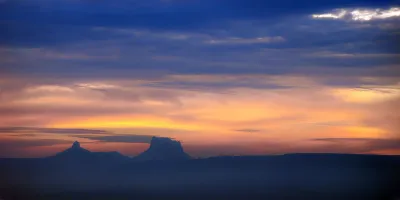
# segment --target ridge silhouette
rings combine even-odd
[[[168,138],[162,137],[152,137],[149,148],[131,160],[138,161],[151,161],[174,160],[186,160],[191,158],[188,154],[184,152],[181,142]],[[129,159],[129,157],[123,155],[118,152],[92,152],[84,148],[82,148],[79,142],[75,141],[70,148],[58,153],[54,156],[50,156],[49,158],[56,159],[73,160],[77,160],[83,162],[87,162],[88,160],[105,159],[111,159],[111,158],[123,160]]]
[[[301,153],[271,156],[228,156],[193,159],[185,152],[180,142],[167,138],[153,137],[147,150],[132,159],[117,152],[92,152],[82,147],[77,140],[68,148],[50,157],[30,159],[0,159],[0,197],[6,200],[11,199],[104,199],[261,199],[293,199],[389,199],[400,196],[398,188],[400,184],[400,156],[341,154],[305,154]]]
[[[86,156],[90,155],[91,152],[88,150],[81,147],[79,142],[77,141],[75,141],[70,148],[67,149],[63,151],[56,154],[55,156],[58,157],[65,157],[82,156]]]

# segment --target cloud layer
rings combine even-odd
[[[398,152],[398,148],[393,145],[386,149],[371,147],[398,138],[398,114],[392,112],[398,105],[400,94],[400,81],[398,35],[400,30],[398,5],[392,1],[355,0],[299,1],[263,1],[259,0],[203,1],[74,1],[66,0],[48,1],[9,0],[0,2],[0,28],[7,31],[0,31],[0,127],[0,141],[7,141],[7,148],[21,140],[36,140],[46,146],[28,145],[10,150],[17,155],[47,155],[65,147],[64,141],[83,140],[91,149],[104,150],[115,148],[132,155],[144,148],[151,135],[178,138],[195,155],[278,153],[302,151],[318,152],[322,151],[388,153]],[[316,138],[366,139],[356,149],[341,146],[332,141],[312,140]]]

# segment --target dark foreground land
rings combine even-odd
[[[101,200],[126,200],[141,199],[145,200],[160,199],[204,200],[217,199],[215,200],[224,199],[256,199],[279,200],[304,200],[312,199],[331,200],[339,200],[343,199],[345,200],[356,199],[354,200],[377,199],[382,200],[389,199],[397,200],[398,198],[385,194],[376,194],[370,195],[373,193],[366,191],[366,194],[345,193],[339,194],[335,193],[312,191],[299,191],[295,189],[287,189],[283,190],[273,191],[268,192],[264,191],[256,191],[238,192],[233,190],[216,192],[200,191],[163,192],[141,191],[112,191],[106,192],[102,191],[72,192],[46,193],[32,193],[28,194],[23,191],[19,191],[19,194],[11,194],[4,196],[4,199],[25,199],[27,200],[32,199],[55,200]]]
[[[400,199],[400,156],[353,155],[331,154],[292,154],[279,156],[223,157],[174,161],[154,161],[138,162],[134,160],[107,156],[92,158],[78,156],[65,158],[19,159],[0,159],[0,198],[6,200],[21,199],[25,200],[44,199],[58,200],[67,199],[76,200],[85,199],[108,199],[112,200],[125,199],[322,199],[332,200],[353,199],[388,199],[392,200]]]

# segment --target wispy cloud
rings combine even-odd
[[[62,134],[109,134],[110,132],[102,130],[81,129],[72,129],[52,128],[46,128],[28,127],[0,127],[0,133],[19,133],[23,134],[32,133],[43,133]]]
[[[238,38],[220,39],[214,39],[207,41],[206,42],[206,43],[216,45],[224,45],[241,44],[245,45],[254,44],[273,43],[277,43],[286,41],[283,37],[279,36],[275,36],[277,37],[267,37],[249,38]]]
[[[106,136],[77,136],[77,137],[100,141],[105,142],[127,143],[150,143],[151,140],[153,136],[147,135],[110,135]]]
[[[240,132],[244,132],[251,133],[259,132],[262,130],[254,129],[239,129],[234,131]]]
[[[318,19],[340,19],[356,21],[362,21],[379,20],[392,18],[396,18],[400,17],[400,8],[396,7],[391,8],[386,10],[382,9],[337,9],[330,13],[317,14],[313,14],[312,17]]]
[[[0,147],[4,149],[5,150],[10,149],[15,150],[15,148],[16,148],[37,147],[55,145],[58,144],[70,144],[73,142],[68,140],[50,139],[4,139],[0,140]]]
[[[216,146],[207,150],[217,155],[219,150],[249,153],[269,153],[299,151],[327,151],[354,152],[359,150],[349,146],[344,148],[333,142],[318,147],[296,144],[293,148],[276,145],[266,148],[267,141],[291,142],[319,138],[358,136],[368,138],[391,138],[398,133],[399,116],[395,111],[398,106],[400,71],[398,67],[398,32],[399,8],[388,0],[373,1],[357,0],[296,1],[290,0],[261,1],[257,0],[233,0],[171,1],[167,3],[154,0],[144,2],[120,1],[96,1],[96,6],[90,1],[5,1],[0,6],[0,25],[8,31],[0,33],[0,124],[1,140],[19,137],[26,139],[79,139],[96,142],[103,149],[119,146],[144,146],[150,134],[177,138],[192,145],[205,147],[212,142],[222,144],[225,149]],[[55,14],[48,18],[49,11]],[[47,12],[36,8],[46,8]]]

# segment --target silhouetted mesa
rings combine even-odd
[[[62,163],[66,162],[69,165],[93,164],[103,163],[106,164],[113,162],[124,161],[129,159],[129,157],[123,155],[118,152],[92,152],[86,149],[81,147],[80,143],[77,141],[75,141],[70,148],[67,149],[53,156],[48,157],[48,159],[57,161],[58,162]]]
[[[137,161],[161,160],[183,160],[190,159],[190,156],[186,153],[185,153],[181,144],[179,141],[176,141],[169,138],[155,137],[153,137],[151,141],[150,146],[147,150],[136,157],[134,159]]]
[[[150,144],[150,147],[145,151],[133,159],[135,161],[150,161],[155,160],[159,161],[168,160],[185,160],[190,159],[190,156],[184,152],[183,148],[180,142],[173,140],[169,138],[159,137],[153,137]],[[92,152],[86,149],[82,148],[79,142],[75,141],[71,147],[48,158],[71,162],[73,161],[78,163],[93,162],[93,161],[104,162],[111,161],[108,159],[119,160],[125,160],[129,158],[123,155],[118,152]]]

